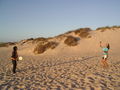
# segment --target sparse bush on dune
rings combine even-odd
[[[92,30],[89,28],[81,28],[79,29],[78,29],[74,31],[76,35],[77,34],[78,34],[82,32],[88,32]]]
[[[89,34],[88,32],[82,32],[78,35],[83,38],[88,38]]]
[[[57,36],[55,36],[55,38],[64,37],[65,35],[66,34],[61,34]]]
[[[89,36],[90,38],[89,33],[91,30],[90,28],[82,28],[78,29],[74,31],[76,35],[78,35],[82,38],[89,38]]]
[[[120,26],[112,26],[112,28],[120,28]]]
[[[35,39],[33,38],[28,38],[30,39],[21,40],[20,43],[22,45],[30,41],[33,41]]]
[[[25,41],[30,41],[34,40],[34,38],[30,38]]]
[[[8,42],[8,45],[15,45],[17,43],[15,42]]]
[[[91,38],[93,37],[89,35],[87,38]]]
[[[66,40],[63,42],[69,46],[76,46],[78,43],[78,38],[76,38],[72,36],[67,36]]]
[[[22,45],[26,43],[26,40],[21,40],[19,43]]]
[[[120,26],[114,26],[108,27],[110,26],[106,26],[104,27],[100,27],[95,30],[97,30],[103,32],[107,30],[112,30],[120,28]]]
[[[53,37],[55,38],[59,40],[59,41],[63,40],[66,35],[64,34],[60,34],[60,35]]]
[[[104,27],[100,27],[95,30],[101,30],[99,31],[103,32],[107,30],[112,28],[108,26]]]
[[[57,48],[55,47],[59,44],[58,43],[51,41],[52,42],[47,42],[49,43],[45,44],[46,49],[52,48],[51,49]]]
[[[73,32],[74,31],[69,31],[64,34],[69,34]]]
[[[8,43],[0,43],[0,47],[8,47]]]
[[[34,52],[36,54],[40,54],[44,52],[45,52],[46,49],[44,45],[39,44],[35,47]]]
[[[41,42],[45,41],[44,42],[48,41],[48,39],[43,37],[38,37],[40,38],[35,38],[33,41],[33,43],[37,43]]]
[[[45,38],[48,40],[53,39],[53,37],[47,37],[49,38]]]
[[[52,41],[50,42],[45,41],[47,42],[40,42],[35,48],[33,52],[36,54],[40,54],[44,53],[47,49],[53,49],[57,47],[58,43]]]
[[[14,42],[7,42],[5,43],[0,43],[0,47],[6,47],[17,44]]]

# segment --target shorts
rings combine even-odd
[[[103,59],[107,59],[108,55],[103,55],[102,59],[103,57]]]

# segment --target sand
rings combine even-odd
[[[23,57],[23,61],[18,61],[16,74],[14,76],[11,71],[12,67],[12,63],[10,59],[12,48],[13,47],[1,48],[0,49],[0,89],[3,90],[55,90],[120,90],[120,58],[119,54],[120,52],[119,48],[120,46],[118,44],[120,43],[116,40],[120,40],[118,31],[117,30],[114,37],[113,31],[108,31],[103,34],[107,35],[110,39],[105,39],[110,42],[111,47],[112,47],[109,53],[108,64],[109,62],[109,68],[106,69],[102,67],[100,63],[102,52],[99,46],[98,42],[99,42],[101,38],[100,37],[101,32],[97,31],[96,31],[92,33],[93,37],[94,38],[88,39],[83,39],[79,45],[74,47],[69,47],[65,45],[63,45],[63,43],[54,50],[49,50],[43,54],[39,55],[35,55],[29,52],[33,51],[28,49],[30,48],[25,49],[27,45],[23,46],[18,45],[19,49],[18,51],[19,55]],[[111,36],[111,32],[113,36],[109,37],[109,33]],[[85,50],[82,50],[84,46]],[[89,42],[90,44],[85,44]],[[105,40],[103,37],[103,41]],[[94,43],[94,45],[92,44],[91,43]]]

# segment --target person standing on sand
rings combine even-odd
[[[18,58],[17,47],[18,46],[14,46],[13,49],[12,55],[11,58],[13,66],[13,70],[12,70],[15,75],[16,71],[17,63]]]
[[[103,67],[107,68],[108,66],[107,59],[108,61],[108,52],[110,48],[110,46],[108,42],[105,47],[102,46],[102,42],[100,40],[100,47],[102,48],[103,52],[103,56],[101,62],[103,65]]]

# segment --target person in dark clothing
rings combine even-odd
[[[13,73],[16,73],[17,62],[18,58],[17,47],[18,46],[14,46],[13,49],[12,55],[11,58],[13,66],[13,71],[12,69]]]

